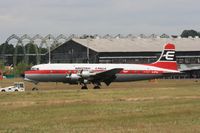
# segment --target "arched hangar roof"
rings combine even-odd
[[[103,38],[93,39],[87,39],[73,38],[51,50],[52,51],[56,50],[59,47],[63,45],[66,45],[72,41],[78,44],[88,48],[97,52],[158,52],[162,51],[164,44],[168,43],[172,43],[175,44],[176,50],[177,51],[182,52],[187,51],[185,52],[196,51],[200,51],[200,38],[117,38],[107,39]]]
[[[91,49],[98,52],[158,52],[162,50],[165,43],[171,43],[175,44],[176,48],[176,51],[200,51],[200,39],[198,38],[144,38],[133,38],[135,39],[124,38],[104,39],[100,38],[96,39],[80,39],[72,38],[73,41]]]

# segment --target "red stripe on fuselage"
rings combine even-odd
[[[25,74],[68,74],[72,73],[70,74],[75,74],[81,71],[75,70],[31,70],[29,71],[25,71]],[[151,70],[123,70],[118,73],[120,74],[160,74],[164,73],[163,71]],[[90,71],[93,73],[104,72],[101,70],[93,70],[95,71]]]
[[[76,73],[79,71],[75,70],[32,70],[28,71],[25,71],[25,74],[65,74],[72,73]]]
[[[157,62],[150,64],[148,64],[146,65],[153,66],[166,69],[173,70],[177,70],[177,63],[174,61],[175,62],[171,61],[173,62],[163,61],[164,62],[161,61]]]

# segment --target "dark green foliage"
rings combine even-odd
[[[48,50],[45,48],[39,48],[41,54],[45,54]]]
[[[39,50],[38,49],[37,45],[35,45],[30,43],[26,45],[25,48],[27,52],[25,52],[30,54],[31,53],[37,53],[35,52]]]
[[[19,76],[25,72],[23,71],[25,71],[31,67],[33,65],[31,64],[27,64],[23,62],[20,62],[20,64],[19,62],[15,68],[14,67],[15,73],[16,74],[14,75]]]
[[[198,36],[200,37],[200,35],[197,31],[193,30],[184,30],[181,35],[181,37],[186,38],[191,37],[189,36],[193,37]]]
[[[4,43],[1,45],[0,46],[0,53],[3,54],[13,54],[14,52],[14,46],[12,44]]]
[[[24,54],[25,53],[25,49],[20,45],[18,45],[15,47],[15,51],[18,53],[16,54]]]
[[[25,46],[26,52],[28,54],[38,54],[38,49],[37,45],[35,45],[30,43]],[[32,56],[28,55],[29,57],[29,59],[27,63],[33,64],[37,64],[36,58],[37,60],[36,56]]]
[[[30,54],[38,54],[42,53],[43,54],[47,52],[48,50],[45,48],[38,48],[38,46],[30,43],[25,45],[24,47],[21,45],[17,45],[15,46],[11,44],[5,43],[4,43],[0,45],[0,54],[3,60],[4,57],[4,64],[6,65],[10,65],[14,64],[14,60],[16,60],[16,64],[23,62],[27,62],[29,64],[37,64],[37,56],[35,55],[27,55]],[[45,60],[43,58],[43,57],[40,57],[41,61]],[[15,54],[19,55],[15,58]],[[4,54],[7,54],[7,56],[4,56]]]
[[[4,66],[5,68],[3,61],[4,60],[0,60],[0,70],[4,70]]]

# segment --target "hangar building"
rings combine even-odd
[[[88,38],[83,39],[79,38],[72,38],[67,41],[61,45],[52,50],[51,51],[51,62],[54,63],[112,63],[150,63],[156,61],[159,57],[163,48],[163,45],[167,43],[172,43],[176,45],[176,59],[179,64],[186,64],[194,66],[196,65],[200,65],[200,38],[92,38],[94,39]],[[185,78],[190,77],[191,74],[184,74],[177,77]],[[196,72],[194,77],[200,77],[200,72]]]
[[[51,62],[56,63],[88,63],[86,62],[95,63],[150,63],[157,60],[161,53],[164,44],[168,43],[172,43],[176,45],[176,51],[177,62],[180,64],[200,64],[200,38],[117,38],[105,39],[106,38],[87,39],[73,38],[52,50],[51,53]]]

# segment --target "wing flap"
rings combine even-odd
[[[113,68],[115,69],[111,69],[103,72],[97,73],[93,76],[97,78],[99,77],[99,78],[103,77],[101,78],[106,77],[110,77],[118,73],[124,69],[121,68]]]
[[[115,69],[111,69],[103,72],[95,73],[97,74],[93,75],[90,77],[93,82],[97,82],[95,81],[101,82],[105,82],[106,84],[107,85],[108,85],[115,80],[116,76],[116,74],[123,70],[123,68],[113,68]]]

